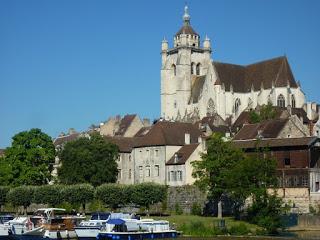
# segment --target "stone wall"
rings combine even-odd
[[[173,187],[169,187],[168,190],[168,194],[167,205],[168,211],[170,211],[174,212],[176,208],[177,204],[182,209],[184,213],[190,213],[193,205],[195,203],[201,206],[202,210],[203,209],[207,200],[207,195],[204,193],[200,191],[198,187],[189,185],[184,185],[186,186]]]

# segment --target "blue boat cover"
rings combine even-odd
[[[107,222],[108,224],[121,225],[125,223],[125,221],[121,219],[109,219]]]

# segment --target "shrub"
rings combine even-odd
[[[35,187],[33,197],[33,202],[39,204],[47,204],[53,207],[54,207],[61,203],[62,201],[61,196],[61,192],[62,186],[56,185],[42,185],[44,186]]]
[[[94,187],[89,184],[76,184],[78,185],[74,185],[64,186],[61,190],[62,199],[66,202],[67,202],[73,205],[73,206],[77,206],[82,205],[83,210],[85,210],[85,204],[93,200],[94,196]]]
[[[182,215],[183,213],[183,211],[180,205],[178,204],[180,203],[176,203],[175,206],[175,214],[178,215]]]
[[[232,235],[246,235],[252,232],[250,230],[244,223],[239,223],[241,224],[231,226],[228,232]]]
[[[134,190],[132,196],[132,202],[138,205],[143,206],[149,209],[150,205],[161,202],[162,201],[166,199],[167,187],[162,185],[151,183],[141,183],[143,184],[136,185],[134,186]]]
[[[96,188],[96,190],[95,195],[96,199],[100,200],[107,205],[114,209],[118,208],[119,206],[120,205],[125,203],[129,201],[130,197],[126,196],[125,193],[125,187],[115,184],[104,184]]]
[[[6,196],[10,189],[9,187],[5,186],[0,186],[0,207],[2,207],[7,201]]]
[[[33,199],[34,187],[30,186],[22,186],[14,188],[13,188],[8,192],[7,197],[8,202],[9,202],[14,206],[23,206],[25,211],[30,204],[31,204]]]
[[[202,214],[202,209],[200,205],[197,203],[195,201],[192,205],[191,209],[191,213],[192,215],[196,215],[201,216]]]

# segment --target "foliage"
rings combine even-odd
[[[274,119],[276,116],[276,111],[274,107],[273,108],[272,103],[269,102],[267,105],[262,105],[259,110],[260,111],[251,110],[249,114],[250,122],[251,123],[258,123],[265,120]]]
[[[202,209],[200,205],[201,204],[199,204],[196,202],[195,201],[192,205],[191,209],[191,213],[192,215],[196,215],[201,216],[202,214]]]
[[[140,183],[142,184],[134,185],[134,190],[132,196],[132,202],[141,206],[145,206],[148,210],[150,205],[158,203],[166,199],[167,190],[166,186],[153,183]]]
[[[5,186],[0,186],[0,207],[4,205],[5,205],[5,204],[7,201],[6,196],[10,189],[9,187]]]
[[[61,195],[61,190],[62,186],[58,185],[42,185],[44,186],[35,187],[34,190],[33,198],[33,202],[39,204],[48,204],[53,207],[55,207],[62,202]]]
[[[177,201],[175,204],[175,214],[178,215],[182,215],[183,213],[183,211],[181,207]]]
[[[94,196],[94,187],[88,184],[78,184],[76,185],[72,185],[64,186],[61,190],[61,195],[64,202],[67,202],[73,205],[73,206],[82,204],[83,210],[85,210],[85,204],[93,200]]]
[[[283,204],[282,199],[275,194],[268,194],[267,192],[263,192],[263,193],[255,195],[255,198],[252,205],[248,209],[248,218],[249,222],[253,223],[265,228],[268,233],[277,233],[279,227],[283,227],[283,222],[282,224],[281,215],[285,212],[281,205]]]
[[[13,186],[26,185],[40,185],[48,183],[51,177],[52,164],[54,163],[55,155],[55,149],[51,138],[39,129],[32,129],[28,131],[21,132],[13,136],[12,146],[7,148],[6,150],[4,162],[0,169],[0,176],[4,181],[4,182]]]
[[[250,233],[251,233],[251,232],[247,225],[243,223],[242,223],[235,225],[231,226],[229,230],[227,231],[232,235],[246,235]]]
[[[5,186],[9,186],[12,182],[13,180],[13,173],[11,165],[9,161],[4,157],[0,157],[0,180],[1,184]]]
[[[193,175],[197,180],[195,182],[201,189],[208,190],[210,194],[213,199],[221,199],[222,195],[227,192],[227,187],[226,183],[229,176],[228,172],[233,169],[237,162],[244,159],[244,155],[242,151],[236,148],[229,142],[224,141],[221,134],[213,134],[207,142],[207,153],[202,154],[202,161],[196,161],[192,163],[194,168]]]
[[[23,206],[25,209],[32,203],[33,199],[34,187],[30,186],[21,186],[17,187],[10,189],[7,195],[7,200],[15,206]]]
[[[119,207],[119,205],[126,203],[130,197],[131,196],[126,196],[125,187],[125,186],[114,184],[104,184],[96,188],[95,197],[99,200],[110,206],[111,208],[115,209]]]
[[[98,186],[104,183],[112,183],[116,182],[118,170],[116,160],[118,156],[118,150],[117,146],[111,143],[107,143],[99,134],[94,134],[89,137],[82,137],[76,140],[67,143],[60,154],[60,158],[62,165],[58,172],[58,176],[61,183],[66,184],[88,183],[94,186]]]

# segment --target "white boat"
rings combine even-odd
[[[107,221],[106,228],[100,232],[96,238],[99,240],[105,240],[114,239],[125,240],[148,239],[173,238],[177,238],[178,234],[176,230],[171,229],[168,221],[162,220],[144,219],[140,220],[134,219],[111,219]]]
[[[107,229],[105,228],[110,226],[106,224],[108,220],[123,217],[121,218],[126,218],[130,219],[135,216],[131,214],[121,213],[93,213],[90,220],[86,221],[82,221],[79,226],[75,227],[75,231],[77,235],[78,239],[84,240],[87,239],[96,239],[96,238],[102,229]]]

